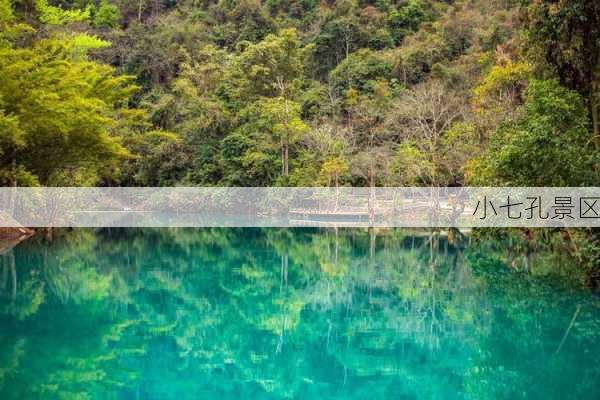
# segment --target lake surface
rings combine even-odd
[[[512,243],[470,244],[468,238],[409,231],[278,229],[132,229],[100,230],[81,229],[56,232],[51,242],[34,237],[3,256],[0,265],[0,399],[465,399],[600,399],[600,300],[588,292],[570,287],[547,275],[558,270],[559,256],[535,252]]]

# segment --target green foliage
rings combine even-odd
[[[287,29],[282,31],[277,35],[269,35],[262,41],[256,44],[250,44],[234,61],[230,71],[231,89],[237,98],[244,101],[257,96],[273,96],[277,95],[289,97],[292,83],[296,79],[301,78],[303,67],[303,55],[299,38],[295,29]]]
[[[326,74],[343,60],[347,58],[350,54],[363,46],[365,42],[365,34],[357,19],[353,17],[341,17],[327,21],[320,30],[314,41],[315,45],[314,50],[314,57],[316,61],[316,67],[320,74]]]
[[[176,1],[0,0],[0,183],[7,185],[248,185],[466,185],[598,185],[600,140],[599,3],[594,1],[390,0],[362,1],[268,0]],[[594,260],[595,247],[577,243],[583,260]]]
[[[207,5],[195,2],[177,3],[171,1],[127,3],[104,0],[97,2],[39,2],[34,19],[43,14],[40,33],[69,47],[72,59],[66,62],[89,62],[88,57],[114,65],[119,73],[134,74],[141,89],[138,95],[106,104],[114,109],[104,127],[110,138],[128,150],[119,157],[105,157],[106,165],[87,168],[75,167],[79,172],[74,182],[106,182],[126,184],[190,184],[219,185],[322,184],[335,176],[324,163],[339,158],[349,165],[341,178],[345,184],[388,184],[402,180],[391,168],[395,148],[410,144],[407,131],[387,122],[393,118],[393,105],[405,90],[436,77],[469,98],[469,81],[476,82],[481,71],[495,62],[489,51],[511,39],[510,23],[516,12],[508,5],[487,5],[466,1],[450,5],[438,1],[418,0],[396,3],[381,1],[371,4],[343,1],[331,4],[311,2],[248,0]],[[452,153],[450,144],[440,147],[437,174],[457,183],[464,178],[467,150]],[[483,151],[486,135],[480,131],[497,129],[492,122],[486,128],[476,121],[464,121],[471,128],[467,136],[483,138],[478,146],[461,144],[464,135],[452,135],[455,148]],[[318,153],[325,142],[314,141],[316,131],[326,121],[333,136],[343,144],[343,150]],[[10,43],[29,45],[39,39],[17,30],[10,34]],[[11,29],[29,13],[21,8],[15,18],[6,6]],[[11,169],[16,177],[22,170],[39,177],[20,161]],[[5,151],[4,176],[11,176],[9,151]],[[486,90],[486,103],[498,93],[492,89]],[[55,174],[61,182],[67,171],[61,168]],[[477,106],[493,114],[489,103]],[[148,111],[149,121],[136,106]],[[157,134],[151,132],[173,132],[176,136]],[[11,137],[22,135],[10,127]],[[486,66],[472,60],[488,59]]]
[[[233,134],[227,136],[222,142],[221,151],[225,168],[225,175],[224,179],[228,184],[249,185],[256,182],[262,185],[273,185],[276,180],[276,169],[282,169],[281,175],[286,175],[285,166],[288,161],[285,154],[309,129],[300,116],[300,105],[282,97],[263,98],[250,105],[242,111],[243,122]]]
[[[532,77],[532,65],[528,63],[509,63],[502,66],[496,65],[487,73],[480,85],[474,89],[474,101],[476,105],[484,106],[484,102],[491,97],[501,98],[511,100],[515,103],[519,101],[516,97],[520,96],[522,90],[526,85],[527,81]]]
[[[19,126],[18,119],[14,116],[9,116],[4,114],[4,110],[0,115],[0,149],[3,153],[10,149],[17,149],[25,146],[24,132]]]
[[[20,23],[16,17],[13,8],[12,0],[0,0],[0,47],[10,46],[16,39],[22,39],[34,33],[34,29],[30,26],[24,23]]]
[[[12,4],[12,0],[0,0],[0,24],[7,24],[13,22],[14,18],[14,16]]]
[[[412,38],[406,42],[404,46],[399,49],[394,68],[399,80],[406,85],[412,85],[417,84],[425,80],[427,76],[431,73],[433,66],[442,61],[447,57],[447,47],[442,36],[436,32],[419,32],[416,37]]]
[[[35,5],[38,12],[40,21],[45,24],[52,25],[63,25],[78,22],[88,21],[90,17],[90,14],[88,10],[63,10],[62,8],[53,6],[48,3],[48,0],[35,0]]]
[[[425,18],[425,12],[421,0],[410,0],[399,9],[393,9],[388,15],[386,21],[391,33],[393,39],[396,43],[400,43],[404,37],[412,32],[416,31]]]
[[[304,123],[300,117],[300,105],[291,101],[287,101],[281,97],[276,98],[262,100],[260,106],[262,110],[261,116],[271,128],[271,130],[276,139],[291,143],[297,141],[302,135],[308,131],[308,126]]]
[[[598,69],[600,65],[600,4],[594,1],[578,0],[557,2],[549,0],[540,0],[525,5],[523,12],[526,24],[526,33],[528,37],[529,50],[537,56],[542,56],[556,72],[565,86],[577,90],[584,96],[588,96],[593,89],[594,81],[598,79]]]
[[[96,36],[92,36],[85,34],[78,34],[65,40],[65,44],[70,48],[74,56],[78,58],[85,58],[88,54],[90,50],[96,50],[105,48],[111,46],[110,42],[101,39]]]
[[[555,80],[532,80],[525,92],[525,102],[523,106],[523,116],[517,120],[503,126],[493,135],[489,154],[479,164],[484,171],[474,171],[473,175],[478,182],[486,184],[493,183],[510,186],[574,186],[598,184],[598,156],[589,138],[589,128],[586,109],[582,98],[575,92],[563,87]]]
[[[47,40],[40,41],[30,48],[0,48],[0,74],[5,77],[0,84],[0,102],[4,124],[9,128],[7,137],[3,138],[2,161],[4,168],[15,168],[17,163],[33,174],[44,184],[51,184],[66,172],[92,182],[98,178],[98,173],[120,157],[128,154],[112,131],[119,126],[120,106],[135,90],[127,77],[116,77],[111,67],[95,63],[79,58],[73,58],[74,51],[79,52],[104,42],[85,36],[80,36],[71,41]]]
[[[392,63],[370,50],[366,49],[362,49],[351,55],[340,63],[330,74],[330,80],[333,84],[335,89],[343,93],[352,88],[362,92],[372,92],[374,88],[375,82],[379,79],[391,79]]]
[[[393,38],[388,30],[384,28],[377,30],[372,36],[369,40],[368,44],[369,48],[377,50],[385,49],[386,48],[390,48],[394,46]]]
[[[532,3],[523,5],[523,12],[525,23],[525,32],[528,44],[528,52],[537,62],[545,61],[550,70],[557,75],[561,83],[568,88],[578,91],[583,97],[588,107],[592,124],[592,136],[598,149],[600,146],[600,17],[600,4],[594,1],[578,0],[563,2],[541,0]]]
[[[118,28],[121,17],[120,12],[117,6],[111,3],[107,0],[101,0],[99,5],[97,9],[94,13],[93,18],[94,25],[99,28]]]
[[[58,57],[52,54],[42,65],[57,77],[69,76],[66,65],[75,66],[83,81],[113,79],[130,86],[119,74],[134,74],[141,92],[118,95],[102,89],[86,112],[68,111],[86,117],[85,130],[96,130],[113,151],[73,162],[75,155],[55,169],[45,153],[27,158],[43,142],[30,140],[31,131],[10,107],[17,84],[4,83],[7,98],[2,100],[2,176],[47,183],[51,176],[64,177],[70,168],[78,171],[73,182],[104,182],[127,184],[188,184],[219,185],[324,184],[341,171],[342,184],[395,184],[401,182],[452,184],[531,181],[523,177],[545,171],[546,159],[531,173],[529,161],[553,157],[567,163],[578,149],[583,155],[568,173],[583,172],[583,163],[592,169],[579,183],[591,183],[596,172],[589,142],[594,142],[595,86],[596,6],[581,1],[559,4],[543,0],[517,6],[516,2],[462,0],[451,3],[433,0],[357,2],[352,0],[325,3],[291,0],[251,0],[211,3],[185,2],[59,1],[36,0],[34,10],[19,6],[14,12],[10,0],[0,2],[1,43],[14,62],[41,43],[59,43]],[[572,127],[568,129],[542,112],[532,110],[533,94],[526,92],[530,81],[556,78],[566,87],[579,91],[588,110],[561,110]],[[51,126],[75,91],[64,88],[35,91],[45,106],[39,110],[46,117],[28,116]],[[420,117],[423,127],[430,127],[431,115],[460,97],[460,112],[435,129],[435,138],[415,135]],[[545,128],[555,153],[517,152],[519,146],[534,147]],[[406,104],[409,97],[412,111],[425,112],[418,118],[398,117],[398,104]],[[421,88],[430,86],[439,81],[445,89],[434,103]],[[32,75],[31,69],[23,68],[9,78]],[[323,135],[342,146],[333,152]],[[520,178],[503,176],[509,165]],[[438,109],[424,110],[415,104],[435,104]],[[35,21],[35,29],[22,27],[21,21]],[[586,70],[593,79],[580,86]],[[567,172],[552,178],[565,183]],[[506,155],[502,162],[482,162]],[[103,78],[92,78],[96,67]],[[342,159],[349,169],[335,166]],[[59,145],[68,147],[72,142],[64,139]],[[66,131],[83,131],[73,126]]]
[[[131,159],[122,168],[123,184],[128,185],[157,186],[173,186],[184,179],[191,168],[191,156],[189,148],[182,142],[180,138],[172,133],[163,131],[148,131],[140,134],[133,134],[123,139],[123,145],[136,156]]]
[[[329,186],[336,186],[336,187],[340,185],[340,181],[349,171],[349,166],[346,160],[339,157],[335,157],[329,159],[325,161],[321,167],[320,174],[321,182]]]
[[[397,149],[393,165],[393,170],[400,184],[418,186],[424,182],[427,182],[433,176],[437,174],[437,167],[427,156],[423,151],[418,148],[414,141],[404,141]]]

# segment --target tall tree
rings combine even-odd
[[[577,186],[598,184],[599,169],[598,153],[589,139],[589,126],[583,99],[578,93],[561,86],[557,80],[532,80],[525,92],[525,101],[521,111],[521,117],[500,127],[492,136],[488,154],[473,164],[473,174],[475,183],[504,185],[509,186]]]
[[[95,184],[102,173],[116,167],[114,161],[129,154],[120,143],[119,134],[124,125],[132,126],[140,115],[136,110],[127,110],[125,102],[137,88],[131,84],[131,78],[126,76],[116,76],[112,67],[91,61],[86,57],[87,51],[109,44],[92,36],[80,34],[61,39],[43,39],[35,41],[29,46],[22,47],[20,37],[0,42],[0,74],[3,78],[0,82],[0,123],[3,127],[0,160],[4,179],[14,183],[21,177],[28,176],[24,183],[30,184],[36,180],[42,184]],[[5,18],[5,25],[11,25]]]
[[[559,76],[561,84],[580,93],[586,101],[592,120],[594,136],[597,146],[600,146],[599,94],[600,76],[600,2],[592,0],[534,0],[524,11],[527,34],[531,48],[542,55]]]
[[[271,131],[279,139],[281,146],[282,168],[282,175],[286,180],[289,175],[289,146],[301,134],[307,131],[307,126],[300,118],[300,108],[292,101],[296,95],[296,85],[302,77],[303,69],[304,50],[295,29],[287,29],[282,31],[277,35],[268,35],[263,41],[248,46],[233,62],[229,72],[230,78],[229,91],[236,102],[247,103],[253,100],[259,101],[263,109],[261,117],[273,123]]]
[[[390,122],[392,129],[396,129],[404,141],[397,154],[400,164],[406,169],[398,172],[404,175],[404,179],[415,180],[435,186],[441,186],[449,183],[444,175],[447,171],[446,154],[448,150],[445,140],[445,136],[453,124],[461,118],[465,108],[464,104],[458,96],[450,92],[440,82],[432,81],[409,91],[398,100],[395,106],[393,116]]]

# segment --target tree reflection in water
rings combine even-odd
[[[466,237],[419,231],[272,229],[140,229],[98,230],[78,229],[58,232],[50,243],[34,238],[1,257],[0,272],[0,398],[148,398],[152,399],[221,398],[393,399],[400,398],[438,399],[465,398],[595,398],[600,388],[600,302],[588,293],[561,286],[549,279],[515,271],[511,247],[466,244]],[[554,259],[546,254],[527,254],[528,268],[547,269]]]

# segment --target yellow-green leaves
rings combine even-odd
[[[61,40],[41,40],[31,47],[15,49],[9,48],[0,49],[0,74],[4,79],[0,80],[0,118],[8,133],[2,137],[2,165],[12,169],[14,161],[36,176],[42,184],[53,184],[57,178],[61,184],[72,184],[71,179],[82,180],[92,185],[96,180],[99,170],[108,168],[113,161],[127,153],[120,143],[118,136],[124,119],[120,109],[136,87],[130,85],[129,77],[116,77],[112,67],[80,59],[71,55],[77,44],[86,48],[88,39],[83,36],[73,42]]]
[[[49,5],[47,0],[36,0],[35,2],[36,8],[39,14],[39,18],[42,23],[53,25],[64,25],[69,23],[86,21],[89,20],[90,15],[88,10],[63,10],[62,8]]]
[[[107,41],[101,39],[94,35],[82,34],[76,34],[67,40],[71,47],[75,56],[81,57],[85,57],[89,50],[99,49],[107,47],[111,45],[111,43]]]
[[[303,68],[303,53],[298,35],[295,29],[284,29],[276,35],[268,35],[262,42],[248,45],[246,49],[234,59],[229,71],[231,78],[236,83],[239,96],[272,96],[276,95],[289,97],[292,83],[296,79],[300,79]]]
[[[474,99],[476,106],[483,107],[490,98],[494,98],[508,101],[513,105],[533,73],[533,67],[530,63],[524,62],[509,62],[503,65],[495,65],[484,78],[482,82],[474,91]]]
[[[19,126],[18,119],[14,116],[6,115],[2,109],[0,109],[0,157],[8,148],[18,148],[25,145],[24,137],[24,133]]]
[[[261,101],[262,113],[262,117],[265,118],[272,127],[272,133],[277,137],[289,143],[298,140],[301,135],[306,133],[309,129],[308,125],[300,118],[300,105],[290,100],[280,97],[274,98],[267,98]]]
[[[12,1],[10,0],[0,0],[0,24],[11,23],[14,19],[14,17],[12,5]]]
[[[492,135],[489,153],[484,157],[473,164],[477,183],[513,186],[574,186],[598,184],[598,156],[589,137],[589,125],[583,99],[579,94],[562,86],[555,80],[531,80],[525,93],[521,116],[504,124]]]
[[[348,162],[344,159],[340,157],[334,157],[327,160],[322,164],[320,172],[320,176],[321,182],[330,186],[334,185],[337,187],[342,176],[348,173],[349,169]]]

